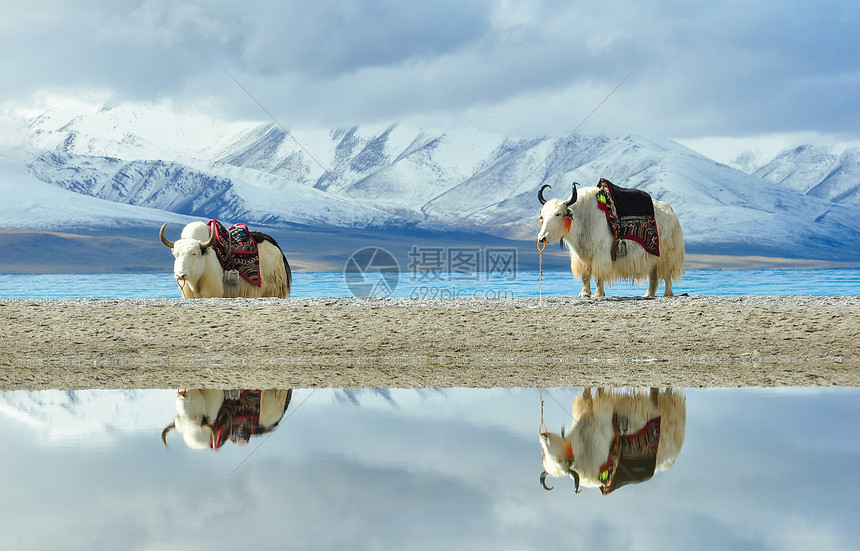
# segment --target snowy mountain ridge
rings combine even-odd
[[[60,110],[7,117],[0,145],[0,186],[12,200],[0,210],[0,228],[58,229],[90,224],[106,228],[132,224],[151,226],[154,220],[173,221],[214,218],[275,226],[297,224],[313,227],[475,231],[506,238],[532,240],[537,231],[537,188],[550,183],[553,195],[566,196],[573,181],[592,186],[603,176],[619,185],[639,188],[672,205],[684,230],[688,251],[816,258],[858,258],[851,244],[860,236],[860,148],[847,148],[838,155],[825,148],[809,146],[788,150],[750,174],[716,162],[664,137],[577,135],[565,137],[507,137],[470,129],[442,131],[401,125],[288,131],[273,123],[216,121],[198,113],[176,113],[168,107],[125,103],[72,112]]]
[[[769,162],[755,170],[752,174],[766,180],[777,183],[804,194],[837,203],[860,206],[860,148],[842,148],[831,146],[804,145],[785,150]]]

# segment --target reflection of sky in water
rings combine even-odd
[[[170,450],[163,449],[158,435],[172,420],[174,391],[94,392],[66,394],[8,392],[0,394],[0,436],[4,443],[0,527],[6,548],[31,549],[156,548],[160,549],[295,548],[334,549],[409,548],[536,549],[858,549],[860,450],[855,423],[860,416],[860,389],[687,390],[686,440],[674,467],[644,483],[622,488],[607,497],[590,488],[575,496],[571,480],[555,479],[552,493],[540,488],[539,395],[536,389],[438,391],[345,392],[296,390],[286,418],[272,436],[256,438],[247,446],[226,445],[217,452],[188,450],[176,434],[169,435]],[[545,420],[551,431],[567,425],[575,389],[552,389],[545,397]]]

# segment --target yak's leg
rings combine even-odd
[[[644,297],[654,297],[658,288],[659,280],[657,276],[657,270],[656,266],[651,269],[649,276],[649,285]]]
[[[582,287],[579,297],[590,298],[591,296],[591,273],[590,269],[586,269],[581,275]],[[576,273],[574,269],[574,264],[573,259],[571,263],[571,268],[575,279]]]
[[[665,288],[664,295],[662,296],[668,297],[672,297],[674,296],[672,288],[672,282],[671,278],[668,278],[664,279],[665,284]]]
[[[591,297],[591,279],[590,275],[583,275],[581,279],[582,279],[582,289],[579,295],[580,297],[589,298]]]
[[[604,284],[603,280],[601,278],[597,278],[596,281],[596,290],[594,296],[595,297],[605,297]]]

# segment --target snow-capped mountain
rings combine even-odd
[[[860,236],[860,162],[860,152],[848,149],[837,156],[809,147],[788,151],[751,175],[716,162],[668,139],[631,136],[506,137],[468,129],[441,131],[399,125],[328,130],[287,130],[273,123],[219,122],[198,114],[176,113],[167,107],[127,104],[8,117],[0,139],[0,186],[9,200],[0,210],[0,229],[68,229],[81,226],[120,227],[211,217],[277,227],[297,224],[313,228],[356,228],[406,233],[434,230],[474,231],[504,238],[532,240],[537,231],[537,188],[552,184],[552,195],[567,196],[572,181],[593,186],[603,176],[619,185],[639,188],[672,205],[684,230],[688,251],[857,260],[854,244]]]
[[[860,206],[860,147],[845,148],[830,146],[803,145],[785,150],[768,163],[752,172],[754,176],[777,183],[810,196],[845,205]]]

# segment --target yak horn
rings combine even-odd
[[[160,230],[159,234],[160,238],[163,243],[163,244],[172,249],[174,246],[174,242],[167,239],[164,233],[165,229],[168,225],[168,223],[164,223]]]
[[[575,487],[575,493],[581,493],[581,491],[579,487],[580,483],[580,478],[578,474],[575,470],[571,469],[570,468],[569,472],[572,476],[574,481]]]
[[[205,241],[200,243],[201,249],[206,248],[212,246],[215,240],[216,234],[214,223],[210,228],[210,234],[209,238]]]
[[[553,487],[548,487],[546,484],[546,478],[548,474],[546,471],[543,471],[540,476],[540,482],[544,489],[549,491],[553,489]]]
[[[175,428],[175,423],[172,423],[169,425],[162,431],[161,438],[164,447],[169,449],[169,447],[166,441],[166,436],[169,431],[174,428]]]
[[[542,186],[539,190],[538,194],[538,198],[541,205],[545,204],[546,200],[543,196],[543,192],[545,188],[552,188],[550,187],[552,186],[547,184]]]
[[[577,183],[573,181],[573,187],[571,196],[566,200],[565,201],[565,205],[568,207],[575,203],[577,199],[577,191],[576,187]]]

